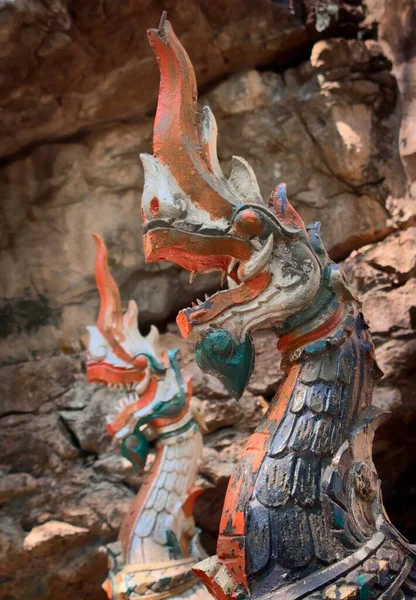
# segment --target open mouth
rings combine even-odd
[[[155,392],[156,381],[150,381],[150,375],[148,371],[139,372],[135,369],[128,369],[118,368],[109,364],[90,361],[87,364],[87,377],[90,382],[99,383],[105,385],[111,390],[117,390],[123,394],[112,407],[110,413],[106,416],[107,424],[107,429],[110,435],[120,439],[131,433],[134,422],[130,420],[136,412],[146,405],[153,396]]]
[[[246,281],[239,284],[229,277],[227,281],[233,281],[234,286],[227,290],[222,290],[209,297],[203,302],[199,300],[193,306],[180,311],[177,318],[177,323],[182,335],[186,338],[190,336],[195,327],[209,323],[230,307],[246,303],[256,298],[260,293],[266,289],[269,284],[272,277],[268,272],[264,272]]]
[[[202,301],[198,300],[191,307],[181,310],[177,318],[177,322],[182,335],[187,338],[196,327],[212,321],[231,306],[243,304],[255,299],[270,284],[271,276],[265,268],[269,260],[273,244],[273,237],[269,238],[258,250],[247,240],[229,235],[225,235],[217,230],[186,224],[186,231],[183,222],[174,221],[153,220],[145,225],[144,245],[146,260],[150,262],[162,260],[168,260],[190,271],[190,282],[192,283],[196,273],[220,271],[223,284],[227,281],[229,289],[220,291]]]

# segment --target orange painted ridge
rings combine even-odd
[[[190,309],[185,309],[179,312],[177,319],[177,323],[180,331],[183,337],[188,338],[194,326],[208,322],[226,310],[229,306],[233,306],[246,303],[256,298],[260,293],[266,289],[272,279],[270,273],[262,273],[257,276],[239,285],[237,288],[221,291],[210,298],[210,308]]]
[[[217,555],[235,581],[241,584],[247,588],[245,543],[245,517],[244,508],[249,501],[255,485],[255,477],[266,454],[265,445],[268,438],[268,431],[254,433],[248,441],[245,449],[235,472],[232,476],[227,489],[220,527],[220,533],[217,544]],[[298,377],[301,365],[296,365],[292,370],[280,390],[278,400],[269,413],[269,422],[273,420],[280,420],[285,411]],[[247,485],[247,476],[252,475],[251,485]],[[232,530],[232,535],[225,533],[227,529]],[[238,548],[238,552],[234,551]]]
[[[246,571],[246,559],[245,536],[231,536],[219,535],[217,543],[217,554],[221,561],[224,565],[232,578],[238,584],[243,585],[246,590],[248,586]],[[221,553],[219,552],[219,548],[221,548]]]
[[[131,383],[139,383],[145,378],[145,371],[136,369],[135,368],[129,369],[122,367],[116,367],[110,363],[98,362],[92,360],[87,363],[87,377],[89,382],[106,383],[120,383],[124,384]],[[147,358],[146,360],[146,367],[147,365]]]
[[[275,404],[272,403],[272,405],[267,414],[269,424],[273,421],[280,421],[286,409],[292,393],[296,384],[301,368],[301,364],[295,364],[291,369],[285,381],[276,395],[277,400]]]
[[[266,436],[262,433],[255,433],[250,437],[236,470],[231,478],[227,489],[220,527],[220,533],[217,544],[217,555],[235,581],[247,588],[245,542],[245,519],[244,508],[249,500],[254,488],[256,474],[265,456],[265,446]],[[247,478],[251,476],[251,484],[247,485]],[[233,534],[227,533],[229,529]]]
[[[241,507],[245,505],[245,501],[248,501],[254,486],[254,477],[251,485],[248,485],[245,477],[250,476],[254,476],[260,466],[265,455],[264,445],[265,437],[263,434],[253,434],[257,436],[256,440],[262,439],[262,443],[255,447],[250,447],[250,441],[247,445],[239,462],[235,471],[231,477],[227,489],[220,526],[220,533],[225,535],[228,528],[232,530],[234,535],[245,535],[244,511]],[[221,555],[220,549],[217,548],[218,555]]]
[[[158,59],[160,74],[160,83],[158,103],[154,128],[153,147],[154,155],[166,165],[179,184],[182,190],[192,198],[194,204],[204,209],[214,218],[230,217],[234,206],[225,199],[217,188],[218,184],[211,170],[211,165],[203,160],[203,155],[196,150],[202,145],[197,128],[197,90],[194,71],[187,53],[175,35],[169,22],[161,21],[160,30],[153,29],[147,30],[150,44]]]
[[[107,249],[104,241],[100,235],[92,234],[96,245],[95,278],[100,298],[100,303],[99,314],[97,320],[97,327],[108,343],[111,349],[116,356],[128,364],[132,364],[139,369],[144,369],[147,365],[147,359],[142,356],[135,359],[128,354],[123,348],[120,343],[125,339],[120,293],[117,285],[109,270]]]
[[[281,337],[278,342],[277,347],[282,352],[292,352],[296,349],[320,339],[326,337],[329,333],[340,325],[343,314],[343,309],[341,304],[330,318],[326,321],[318,328],[303,335],[289,334]]]

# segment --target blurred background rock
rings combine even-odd
[[[378,359],[386,377],[378,384],[374,401],[394,414],[377,435],[375,454],[389,516],[404,534],[416,540],[415,420],[416,312],[416,227],[414,197],[416,193],[416,9],[413,0],[324,1],[246,0],[87,0],[6,0],[0,3],[1,304],[0,375],[0,600],[102,599],[107,560],[102,545],[115,539],[122,516],[140,484],[105,432],[104,417],[113,392],[86,384],[82,351],[86,325],[95,322],[98,300],[93,271],[94,249],[90,232],[102,233],[109,247],[111,267],[125,301],[135,297],[141,309],[141,326],[158,323],[169,346],[181,346],[185,372],[194,374],[194,394],[203,400],[209,427],[199,482],[206,490],[197,503],[195,517],[213,547],[227,481],[243,445],[276,390],[281,377],[278,356],[269,351],[275,340],[263,334],[256,335],[258,367],[239,405],[229,398],[217,380],[201,373],[193,363],[192,347],[178,336],[173,320],[177,310],[218,285],[217,277],[198,278],[191,288],[187,273],[169,264],[145,265],[141,245],[140,198],[143,181],[139,152],[151,152],[152,124],[158,86],[158,70],[146,38],[145,29],[156,26],[164,8],[195,66],[201,103],[208,103],[218,118],[219,157],[225,172],[232,154],[242,155],[253,165],[265,198],[279,181],[287,181],[290,199],[306,221],[321,220],[324,241],[333,258],[341,262],[359,293],[375,339]]]

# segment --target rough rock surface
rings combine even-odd
[[[355,40],[333,39],[315,43],[309,61],[297,68],[278,73],[251,71],[231,77],[207,96],[213,112],[219,117],[220,144],[219,156],[225,167],[236,150],[249,161],[258,177],[265,198],[283,176],[287,184],[290,199],[306,221],[321,220],[324,241],[332,256],[339,259],[365,243],[385,236],[393,225],[385,202],[391,194],[401,196],[403,183],[402,169],[395,150],[398,121],[396,113],[396,85],[379,45],[372,41],[365,42]]]
[[[416,536],[416,521],[414,517],[416,494],[414,479],[416,464],[416,440],[415,433],[416,391],[414,377],[416,364],[416,227],[396,232],[377,244],[363,248],[346,260],[343,266],[349,278],[359,292],[363,310],[373,335],[378,363],[385,376],[378,382],[375,394],[375,404],[393,414],[377,433],[375,447],[375,459],[384,487],[384,496],[389,509],[389,515],[396,526],[404,530],[412,541]]]
[[[2,228],[0,255],[0,270],[10,275],[1,284],[2,328],[0,346],[0,359],[8,362],[25,360],[58,349],[76,351],[86,323],[94,321],[97,308],[97,297],[93,275],[94,247],[90,232],[103,234],[109,248],[111,267],[124,294],[138,300],[142,322],[164,322],[214,283],[213,279],[197,278],[197,284],[190,288],[187,274],[168,264],[145,265],[141,246],[140,201],[143,178],[139,152],[151,151],[152,117],[128,124],[118,123],[74,141],[44,144],[4,166],[0,173]],[[334,258],[344,258],[352,249],[385,236],[401,219],[390,208],[404,193],[404,172],[396,149],[399,124],[396,97],[396,83],[389,71],[389,64],[376,43],[332,38],[315,44],[309,61],[283,72],[247,70],[234,75],[211,90],[201,101],[209,103],[217,117],[219,130],[219,156],[226,173],[232,155],[238,153],[250,161],[257,175],[265,198],[283,178],[287,182],[290,198],[306,221],[321,220],[324,240]]]
[[[2,87],[0,122],[2,130],[0,156],[6,156],[45,140],[77,134],[86,128],[114,121],[142,116],[154,106],[158,85],[158,73],[145,33],[149,27],[157,27],[162,10],[166,9],[183,44],[188,48],[201,85],[208,84],[238,69],[269,63],[276,56],[294,52],[318,36],[314,28],[305,29],[287,9],[288,2],[274,3],[261,0],[255,4],[235,0],[217,3],[182,0],[174,2],[139,2],[135,1],[86,3],[82,0],[52,0],[41,2],[7,0],[1,3],[1,73]]]
[[[81,346],[86,325],[96,320],[97,296],[93,274],[94,251],[90,231],[101,233],[109,246],[111,267],[125,300],[134,296],[141,308],[141,324],[170,321],[177,309],[218,283],[217,278],[198,278],[191,288],[186,274],[171,265],[145,265],[141,248],[140,195],[143,181],[138,153],[151,151],[152,112],[157,91],[158,72],[143,31],[157,24],[162,9],[158,2],[7,1],[0,3],[0,116],[2,165],[0,169],[0,253],[1,287],[0,324],[0,600],[105,599],[100,587],[107,569],[103,545],[116,539],[120,520],[141,483],[106,433],[103,419],[114,392],[86,384]],[[368,0],[362,39],[354,39],[363,12],[359,2],[311,2],[261,1],[193,2],[183,0],[163,3],[195,66],[202,97],[216,113],[219,129],[219,156],[225,172],[232,154],[242,155],[252,163],[265,197],[280,180],[287,181],[290,198],[307,221],[321,220],[324,239],[334,258],[340,259],[358,291],[375,339],[378,363],[386,375],[376,387],[375,403],[394,414],[377,433],[375,455],[388,511],[395,524],[412,539],[416,539],[414,468],[416,395],[412,374],[416,366],[416,268],[414,104],[414,6],[410,0],[390,4],[384,0]],[[200,372],[193,362],[192,348],[176,334],[171,322],[163,343],[181,347],[184,369],[194,377],[194,394],[202,400],[209,429],[198,481],[205,489],[195,508],[196,520],[206,533],[207,547],[213,548],[227,482],[248,435],[255,427],[282,378],[273,335],[256,335],[256,371],[238,405],[215,379]],[[296,6],[296,16],[288,14],[288,4]],[[373,39],[379,23],[380,44]]]
[[[386,1],[380,23],[380,38],[387,53],[393,64],[393,71],[396,78],[401,97],[402,111],[400,132],[399,149],[410,183],[414,184],[416,180],[416,134],[415,130],[416,108],[416,62],[414,38],[414,33],[416,25],[416,7],[412,0],[399,0],[394,5]],[[416,193],[412,184],[413,195]]]

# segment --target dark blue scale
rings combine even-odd
[[[352,335],[343,342],[341,346],[326,347],[325,353],[306,354],[301,357],[303,366],[284,415],[268,442],[267,453],[258,472],[251,500],[246,510],[247,563],[250,591],[254,597],[267,593],[279,586],[285,585],[299,578],[301,572],[304,576],[341,556],[347,551],[334,534],[333,513],[324,507],[321,500],[321,479],[323,471],[330,463],[350,427],[354,404],[353,391],[357,363],[359,335]],[[337,552],[328,552],[327,547],[338,548]]]

